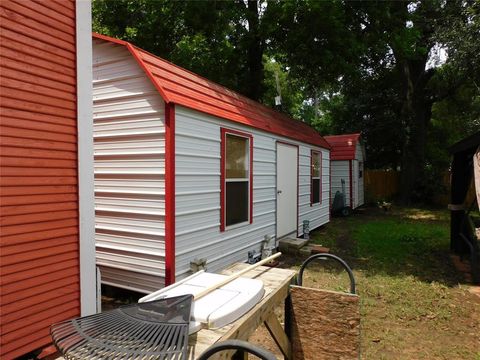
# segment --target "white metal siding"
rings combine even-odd
[[[103,283],[148,293],[164,286],[165,266],[164,217],[165,213],[164,198],[165,149],[164,104],[157,91],[125,47],[101,40],[95,39],[93,49],[94,138],[95,175],[96,247],[97,263],[101,269]]]
[[[331,161],[331,203],[333,203],[336,191],[342,192],[341,180],[344,179],[345,181],[345,190],[346,206],[350,206],[350,185],[349,160],[337,160],[337,161]]]
[[[311,196],[310,197],[311,185],[311,152],[312,148],[301,144],[299,148],[299,207],[298,236],[303,235],[303,220],[309,220],[310,224],[310,230],[314,229],[329,222],[329,213],[330,169],[330,153],[327,149],[314,148],[315,151],[321,151],[322,162],[321,179],[322,185],[321,202],[310,206]]]
[[[309,185],[302,187],[300,201],[300,212],[299,225],[305,218],[312,221],[311,229],[329,221],[328,199],[329,179],[328,151],[323,150],[323,204],[310,208],[310,147],[279,137],[194,111],[177,105],[175,109],[176,133],[175,141],[176,153],[176,175],[175,179],[176,193],[176,273],[177,279],[188,275],[191,261],[198,258],[206,258],[208,271],[217,271],[235,262],[245,261],[249,250],[259,251],[266,235],[275,238],[276,224],[276,141],[281,140],[300,145],[300,152],[305,156],[301,168],[301,181]],[[253,223],[220,233],[220,127],[239,130],[253,135]]]

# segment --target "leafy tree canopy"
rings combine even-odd
[[[402,169],[402,201],[426,200],[435,190],[434,180],[448,167],[449,159],[446,147],[480,128],[480,0],[380,1],[255,0],[207,1],[129,0],[93,0],[94,31],[123,39],[270,106],[275,106],[274,98],[281,94],[282,102],[278,109],[312,125],[325,134],[362,131],[367,147],[367,166],[375,168]]]

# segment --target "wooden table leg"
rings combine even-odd
[[[268,318],[265,320],[265,324],[271,335],[287,360],[291,360],[291,344],[283,328],[278,319],[273,311],[272,311]]]

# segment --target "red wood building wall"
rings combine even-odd
[[[75,1],[44,1],[0,0],[0,198],[0,334],[0,358],[9,359],[29,352],[50,343],[49,327],[52,323],[76,316],[80,314],[77,164],[76,60],[76,34]]]

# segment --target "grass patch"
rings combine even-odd
[[[357,291],[361,298],[362,328],[362,359],[480,359],[480,299],[469,293],[461,275],[456,272],[449,258],[449,233],[448,212],[423,209],[399,209],[385,213],[372,208],[347,218],[336,218],[321,230],[312,234],[313,242],[329,247],[331,253],[339,255],[347,261],[353,269],[357,282]],[[304,285],[314,287],[340,291],[348,291],[348,277],[342,269],[334,264],[319,261],[308,268],[304,277]],[[295,259],[300,264],[302,259]]]
[[[449,250],[449,230],[447,224],[434,224],[399,220],[387,220],[376,220],[358,225],[352,232],[352,239],[355,245],[352,250],[356,257],[364,260],[363,265],[370,273],[377,274],[381,272],[392,274],[414,274],[420,276],[424,276],[439,254],[447,254]],[[430,278],[432,274],[428,274]]]

